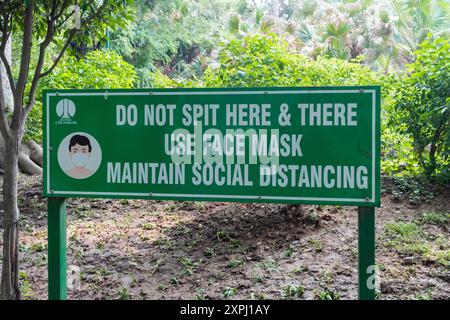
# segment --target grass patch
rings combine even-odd
[[[249,296],[249,299],[252,300],[267,300],[267,298],[264,294],[264,293],[251,292]]]
[[[251,279],[252,283],[256,284],[257,283],[263,283],[264,281],[264,276],[255,271],[252,271],[251,274]]]
[[[226,267],[230,269],[236,268],[244,265],[244,262],[241,260],[235,260],[237,259],[229,261]]]
[[[429,253],[431,249],[429,245],[424,240],[424,234],[421,228],[417,224],[410,222],[393,222],[385,225],[384,232],[385,246],[394,248],[398,251],[405,254],[421,254],[423,255]]]
[[[427,212],[423,213],[420,222],[424,224],[429,224],[441,226],[448,225],[450,220],[450,213],[434,211],[430,211],[432,212]]]
[[[203,255],[206,257],[211,257],[215,256],[215,252],[214,248],[209,247],[207,248],[203,251]]]
[[[309,268],[306,266],[302,266],[304,265],[300,266],[292,270],[291,273],[294,275],[298,275],[309,271]]]
[[[139,225],[141,229],[146,230],[151,230],[156,228],[156,225],[154,223],[146,222],[144,223],[140,223],[140,225]]]
[[[235,237],[235,236],[232,232],[225,230],[218,230],[216,233],[217,240],[220,242],[228,241],[232,241]]]
[[[30,251],[33,252],[43,252],[47,250],[47,244],[45,243],[33,243],[29,248]]]
[[[385,232],[388,236],[396,238],[415,237],[420,235],[421,231],[420,227],[417,225],[413,223],[405,222],[392,222],[394,223],[389,223],[385,225]]]
[[[423,260],[436,262],[445,266],[450,266],[450,243],[447,237],[441,236],[428,235],[421,227],[421,226],[413,222],[393,222],[385,225],[383,235],[384,245],[393,248],[401,254],[414,255],[419,255]],[[442,217],[432,216],[427,216],[427,221],[433,221],[434,224],[437,221],[443,221]],[[423,216],[419,221],[419,222],[423,222]]]
[[[128,300],[132,299],[132,295],[127,288],[123,287],[122,288],[118,290],[119,300]]]
[[[91,218],[94,216],[94,212],[87,206],[81,206],[79,207],[75,207],[71,209],[73,213],[73,214],[76,218],[81,220]]]
[[[270,272],[275,270],[278,269],[279,265],[278,264],[275,260],[271,259],[267,259],[265,260],[257,263],[256,266],[260,269]]]
[[[284,257],[288,258],[292,257],[293,253],[294,253],[294,249],[292,245],[289,245],[289,248],[283,253]]]
[[[316,252],[322,252],[323,250],[322,244],[319,240],[312,238],[308,240],[308,242],[313,248]]]
[[[121,199],[119,203],[122,205],[129,205],[129,201],[126,199]]]
[[[20,271],[19,274],[20,287],[22,298],[26,300],[32,299],[36,299],[36,297],[33,292],[32,289],[29,279],[28,274],[24,272]]]
[[[328,289],[323,291],[322,291],[318,294],[317,298],[320,300],[338,300],[342,297],[340,295],[337,291]]]
[[[207,298],[205,294],[205,290],[201,288],[197,288],[196,291],[196,292],[195,296],[196,300],[207,300]]]

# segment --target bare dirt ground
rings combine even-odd
[[[68,243],[69,299],[357,299],[357,208],[303,205],[296,207],[280,205],[225,203],[125,200],[95,200],[69,199],[68,204]],[[428,204],[411,205],[408,201],[395,202],[390,195],[383,195],[381,208],[377,209],[377,264],[380,270],[379,299],[450,299],[450,242],[449,238],[450,214],[450,190],[439,190]],[[22,291],[24,299],[47,299],[47,253],[46,204],[41,195],[41,178],[20,176],[21,237],[20,250]]]

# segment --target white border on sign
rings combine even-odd
[[[158,197],[202,198],[233,199],[252,200],[268,200],[331,201],[364,202],[371,203],[375,202],[375,185],[376,179],[375,175],[376,155],[376,90],[372,89],[354,89],[332,90],[306,90],[255,91],[210,91],[164,92],[101,92],[47,93],[46,109],[47,125],[46,131],[47,155],[47,194],[62,194],[85,195],[93,196],[97,195],[102,196],[124,196],[147,197],[151,196]],[[91,192],[69,191],[60,191],[50,190],[50,150],[49,127],[50,120],[49,99],[52,96],[60,96],[64,97],[77,96],[106,96],[139,95],[231,95],[254,94],[260,94],[264,95],[271,94],[306,94],[339,93],[372,93],[372,195],[370,199],[346,198],[299,197],[260,196],[232,195],[186,194],[164,193],[138,193],[116,192]]]

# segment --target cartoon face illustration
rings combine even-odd
[[[102,158],[102,151],[100,145],[95,137],[85,132],[73,132],[65,137],[59,144],[57,158],[58,156],[58,163],[65,174],[74,179],[85,179],[90,177],[95,174],[100,167]]]
[[[73,164],[74,168],[70,170],[69,175],[75,178],[81,179],[91,175],[92,171],[86,168],[91,156],[92,148],[91,144],[89,140],[86,136],[76,134],[70,140],[69,147],[70,159]]]

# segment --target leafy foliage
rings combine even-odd
[[[205,72],[204,83],[206,87],[225,87],[280,86],[319,86],[348,85],[371,85],[380,84],[382,76],[363,66],[356,60],[348,62],[334,58],[328,58],[320,56],[316,60],[312,60],[302,55],[290,51],[287,43],[274,34],[268,35],[258,35],[247,37],[241,40],[232,40],[224,47],[219,56],[220,67],[214,70],[210,69]]]
[[[387,0],[377,5],[370,1],[350,3],[343,2],[333,8],[317,2],[280,3],[278,13],[262,4],[257,5],[235,0],[214,0],[213,9],[209,1],[203,0],[192,2],[181,0],[137,0],[134,7],[135,19],[127,27],[112,33],[112,47],[129,62],[135,66],[138,80],[135,84],[142,87],[240,87],[267,86],[382,85],[382,170],[390,176],[418,175],[425,171],[429,174],[445,174],[449,172],[448,141],[448,41],[428,39],[420,48],[415,62],[410,65],[410,74],[387,74],[389,67],[415,58],[410,53],[425,30],[445,30],[448,24],[442,18],[448,8],[441,4],[420,2],[421,6],[415,9],[405,2],[394,5]],[[87,84],[82,87],[115,87],[118,79],[103,75],[96,80],[87,66],[82,66],[80,73],[73,76],[58,71],[46,85],[67,85],[66,81],[72,78]],[[409,25],[403,22],[415,16],[415,37],[406,44]],[[40,135],[33,112],[27,134],[34,136]],[[420,18],[426,10],[440,18],[436,24],[425,17]],[[289,23],[301,19],[312,22],[307,26],[301,24],[289,27]],[[383,73],[371,71],[375,60],[383,66]],[[395,11],[404,10],[408,16],[396,20]],[[213,49],[227,37],[220,52]],[[316,42],[316,48],[306,50]],[[406,58],[401,61],[396,58],[402,55]],[[120,87],[127,87],[134,84],[126,83]]]
[[[219,65],[215,68],[208,68],[200,80],[177,81],[166,76],[161,72],[155,72],[150,75],[152,87],[240,87],[277,86],[332,86],[355,85],[381,85],[383,98],[383,120],[382,149],[382,168],[391,174],[398,172],[416,173],[420,171],[416,164],[417,160],[411,152],[413,143],[406,137],[398,133],[392,121],[388,124],[386,112],[392,112],[392,105],[395,101],[395,91],[399,84],[399,78],[375,72],[364,66],[356,58],[350,62],[339,59],[319,56],[314,60],[290,50],[288,44],[274,34],[249,36],[239,39],[235,39],[226,44],[219,54]]]
[[[137,74],[132,65],[124,61],[122,57],[113,51],[101,50],[96,50],[88,53],[84,59],[77,60],[76,58],[70,57],[63,62],[48,79],[43,80],[42,86],[55,89],[63,88],[70,89],[125,88],[132,88],[137,80]]]
[[[305,289],[302,285],[298,285],[290,284],[285,287],[282,290],[281,294],[284,299],[300,298],[301,297],[304,295]]]
[[[415,152],[419,160],[420,165],[428,176],[438,173],[448,177],[450,173],[449,169],[450,161],[450,55],[450,41],[440,38],[433,40],[429,38],[420,45],[420,49],[416,51],[416,61],[408,66],[410,73],[399,88],[397,102],[395,106],[397,121],[403,124],[399,129],[413,138]]]
[[[434,199],[435,195],[433,191],[433,187],[428,180],[416,175],[412,175],[408,171],[408,175],[404,176],[395,176],[391,178],[392,186],[385,180],[385,186],[387,190],[391,193],[393,200],[398,201],[408,200],[412,205],[418,205],[427,202],[429,202]]]
[[[121,56],[112,51],[97,50],[89,52],[84,59],[78,60],[73,57],[69,57],[62,62],[54,71],[51,75],[41,81],[39,89],[38,96],[41,96],[42,89],[88,89],[129,88],[133,88],[137,80],[137,74],[133,66],[123,60]],[[27,124],[26,139],[32,139],[36,141],[42,141],[42,136],[41,125],[42,111],[40,100],[37,107],[32,110]]]
[[[448,131],[448,87],[449,83],[448,58],[448,44],[442,40],[424,43],[421,50],[417,52],[418,56],[417,61],[411,65],[411,74],[404,79],[395,75],[386,75],[371,70],[356,59],[349,62],[339,59],[319,56],[314,60],[292,51],[286,42],[273,34],[267,35],[256,35],[233,40],[226,44],[218,56],[219,64],[216,68],[208,68],[200,80],[177,81],[166,76],[161,72],[151,73],[151,85],[155,87],[246,87],[271,86],[322,86],[345,85],[382,85],[382,170],[390,175],[419,175],[430,161],[420,156],[427,150],[431,151],[430,145],[436,145],[436,160],[441,174],[448,165],[448,137],[444,139],[444,133]],[[440,130],[439,140],[433,143],[436,129]],[[422,195],[411,198],[423,199]],[[422,95],[414,95],[419,91]],[[420,154],[413,151],[421,150]]]
[[[198,67],[204,65],[199,59],[200,54],[208,55],[219,42],[225,22],[224,11],[229,11],[234,0],[200,0],[196,1],[178,0],[135,0],[135,18],[126,29],[118,30],[111,34],[111,48],[118,52],[138,69],[143,76],[141,86],[148,85],[146,74],[161,67],[165,74],[176,75],[182,74],[187,77],[197,73]]]
[[[39,43],[43,43],[50,25],[52,33],[51,43],[46,44],[49,46],[54,46],[61,49],[67,40],[71,40],[70,46],[76,51],[88,43],[101,41],[105,41],[105,31],[109,28],[124,28],[131,17],[130,6],[134,0],[113,0],[109,1],[75,0],[63,1],[41,0],[33,2],[34,8],[33,33],[34,40]],[[12,27],[13,33],[22,33],[24,28],[23,21],[24,12],[26,7],[23,0],[11,0],[0,3],[0,12],[12,12]],[[50,23],[49,15],[58,17],[53,23]],[[2,18],[0,15],[0,22],[2,22]]]
[[[444,37],[450,35],[450,6],[443,0],[386,0],[372,1],[335,0],[313,1],[307,0],[289,1],[199,0],[195,1],[183,0],[136,0],[137,17],[129,29],[114,34],[114,47],[138,68],[162,68],[167,75],[191,74],[189,67],[192,62],[192,51],[209,60],[215,60],[215,48],[224,40],[237,39],[258,34],[274,33],[286,40],[290,47],[310,57],[326,55],[347,61],[363,55],[363,63],[375,70],[380,70],[386,73],[403,70],[405,63],[413,61],[413,53],[429,31],[435,36]]]
[[[79,73],[77,78],[72,79],[72,83],[66,83],[68,77],[64,78],[64,74],[54,69],[68,48],[77,53],[77,49],[91,42],[103,41],[105,32],[107,28],[125,27],[126,21],[130,19],[129,5],[134,1],[130,0],[98,1],[56,1],[44,0],[33,2],[34,7],[32,38],[33,44],[31,48],[30,71],[26,74],[27,82],[24,98],[24,103],[29,103],[32,108],[27,120],[24,139],[41,141],[41,115],[40,88],[37,92],[38,101],[34,102],[34,91],[36,87],[41,88],[66,84],[76,86],[76,81],[89,87],[83,74]],[[23,19],[26,7],[23,1],[15,0],[0,3],[0,24],[7,34],[12,34],[12,45],[14,54],[12,55],[11,70],[12,77],[16,82],[19,77],[19,71],[21,55],[19,53],[24,49],[22,40],[24,31]],[[99,82],[97,88],[112,81],[113,86],[115,85],[113,77],[117,72],[111,66],[96,64],[99,69],[106,68],[111,76],[104,78],[103,84]],[[74,60],[70,62],[74,67],[70,70],[74,74],[78,72],[74,69],[80,65]],[[118,57],[111,59],[111,63],[117,62]],[[44,83],[36,86],[41,79],[44,79]],[[45,79],[47,75],[51,75],[52,80]],[[116,77],[122,76],[119,71]],[[76,27],[78,19],[80,24]],[[63,77],[57,81],[58,76]],[[83,70],[88,70],[85,65]],[[36,102],[37,106],[33,107]]]

